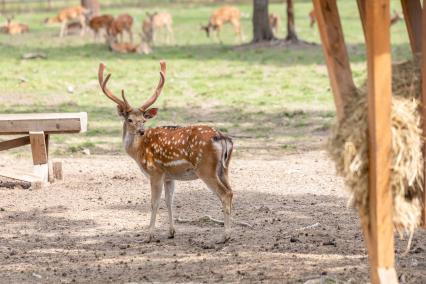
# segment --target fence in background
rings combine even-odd
[[[0,0],[0,13],[14,13],[34,11],[42,11],[57,10],[61,8],[73,6],[80,4],[80,0]],[[198,3],[202,4],[223,3],[230,3],[247,2],[251,3],[251,0],[100,0],[101,7],[109,7],[132,6],[146,6],[158,4],[185,3]]]

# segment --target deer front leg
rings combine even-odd
[[[154,175],[156,176],[151,176],[150,180],[151,188],[151,216],[149,228],[149,234],[147,242],[149,242],[153,239],[154,235],[154,231],[157,212],[159,207],[159,203],[161,198],[162,188],[163,190],[164,176],[162,175]]]
[[[176,181],[172,180],[170,181],[166,181],[164,185],[165,187],[165,198],[168,211],[169,223],[169,238],[174,238],[175,232],[174,223],[173,210],[172,206],[173,206],[174,193],[175,189],[175,182]]]

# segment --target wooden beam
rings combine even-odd
[[[6,150],[14,148],[19,147],[30,144],[30,140],[29,136],[23,136],[25,137],[21,137],[14,139],[0,142],[0,151]]]
[[[337,7],[336,0],[313,0],[314,7],[320,33],[324,55],[326,60],[331,86],[333,92],[337,115],[339,119],[342,119],[344,115],[344,108],[348,96],[352,95],[355,89],[347,51],[344,38]]]
[[[390,5],[389,0],[366,1],[366,24],[368,68],[368,108],[369,148],[369,218],[368,235],[370,240],[369,255],[371,270],[371,283],[397,283],[397,278],[394,266],[394,239],[392,217],[393,213],[392,194],[390,185],[391,153],[391,95],[392,91],[391,84],[391,60],[390,37]]]
[[[31,131],[42,131],[45,133],[76,133],[85,132],[87,129],[87,113],[41,113],[37,114],[0,114],[0,134],[26,134]]]
[[[1,168],[0,172],[0,176],[15,180],[27,182],[32,185],[30,186],[35,189],[40,188],[42,187],[44,183],[40,177],[36,175],[19,171],[15,170]]]
[[[421,29],[422,23],[422,13],[421,0],[401,0],[401,4],[410,42],[410,45],[413,53],[421,52],[422,40],[422,36],[421,38],[422,33]]]
[[[47,164],[48,158],[47,154],[47,150],[45,142],[45,137],[44,132],[40,131],[38,132],[30,132],[30,138],[33,161],[33,164],[36,165]]]
[[[422,59],[422,63],[421,67],[422,73],[422,96],[421,98],[422,102],[422,106],[421,113],[422,111],[423,131],[423,137],[426,137],[426,60]],[[422,15],[422,57],[426,55],[426,8],[423,8]],[[422,225],[426,230],[426,190],[423,190],[423,208]],[[426,177],[426,146],[423,147],[424,169],[424,177]],[[424,189],[426,189],[426,178],[424,178]],[[423,7],[426,7],[426,0],[423,0]]]

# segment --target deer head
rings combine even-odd
[[[209,37],[210,35],[210,31],[212,28],[212,26],[209,22],[208,25],[201,25],[200,29],[205,31],[206,32],[206,36]]]
[[[104,94],[110,99],[117,104],[118,113],[124,120],[124,127],[128,133],[135,134],[144,134],[144,125],[146,121],[156,116],[158,109],[156,108],[149,108],[157,99],[161,93],[163,87],[165,82],[166,67],[166,63],[164,61],[160,61],[160,65],[161,69],[160,74],[160,80],[153,95],[140,107],[136,109],[132,108],[127,101],[123,89],[121,94],[122,98],[121,100],[113,94],[107,87],[107,84],[112,74],[108,74],[104,80],[104,70],[106,66],[102,62],[99,66],[98,77],[99,83]]]

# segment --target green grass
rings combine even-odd
[[[326,130],[334,116],[333,102],[317,29],[309,28],[308,12],[313,8],[310,0],[296,3],[296,21],[298,34],[302,39],[319,44],[308,48],[293,47],[234,51],[235,39],[230,25],[225,27],[222,34],[224,44],[220,45],[199,30],[200,24],[206,23],[210,13],[218,6],[194,4],[173,4],[143,8],[111,9],[102,11],[116,15],[125,12],[131,13],[135,18],[134,33],[139,31],[145,12],[167,10],[173,14],[176,45],[168,46],[160,43],[151,55],[121,55],[109,52],[104,44],[94,43],[90,35],[83,39],[76,36],[59,39],[59,27],[47,27],[41,22],[53,13],[37,13],[16,15],[16,20],[30,25],[31,33],[19,36],[0,35],[0,113],[27,112],[89,112],[89,130],[85,135],[53,136],[56,152],[63,153],[77,152],[82,148],[89,148],[93,153],[120,152],[120,120],[117,116],[113,103],[100,93],[97,81],[97,70],[99,62],[104,62],[113,75],[109,86],[117,93],[124,88],[130,102],[136,106],[151,94],[158,80],[159,60],[166,59],[168,66],[167,82],[164,90],[156,105],[160,108],[159,116],[149,124],[179,124],[202,123],[213,124],[237,138],[243,149],[261,143],[279,149],[292,149],[301,141],[309,140],[319,129]],[[365,78],[365,57],[364,38],[357,13],[356,1],[340,1],[339,5],[355,81],[359,85]],[[392,27],[393,60],[401,60],[410,57],[408,41],[403,21]],[[243,30],[247,41],[251,39],[251,5],[238,5],[243,13]],[[41,51],[49,57],[45,60],[21,60],[22,53]],[[272,3],[270,10],[283,16],[279,36],[284,37],[284,5]],[[394,1],[394,9],[401,10],[398,1]],[[75,89],[71,94],[67,90],[70,86]]]

